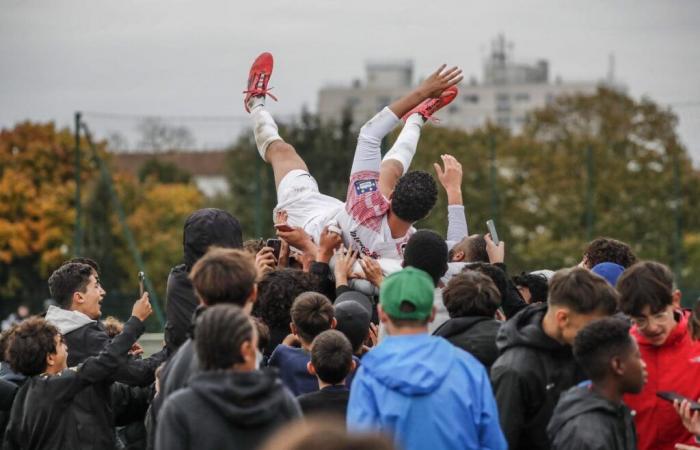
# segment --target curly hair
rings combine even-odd
[[[404,266],[411,266],[422,270],[428,273],[431,277],[436,287],[440,280],[445,274],[448,268],[448,254],[447,245],[444,239],[438,234],[431,230],[418,230],[409,240],[404,251]]]
[[[57,353],[55,337],[59,332],[57,328],[41,318],[37,317],[32,317],[17,325],[10,337],[7,350],[8,361],[15,372],[21,373],[27,376],[34,376],[42,373],[46,370],[47,364],[47,355]]]
[[[600,263],[607,262],[615,263],[627,268],[633,265],[637,260],[629,245],[623,242],[610,238],[601,237],[590,242],[587,246],[584,252],[585,265],[590,269]]]
[[[50,291],[52,298],[64,308],[69,308],[71,304],[74,292],[84,292],[90,280],[90,277],[93,273],[93,268],[87,264],[79,263],[66,263],[53,272],[48,281]]]
[[[634,344],[629,333],[630,325],[624,320],[614,317],[610,317],[593,321],[582,329],[577,335],[574,341],[573,352],[576,360],[592,381],[599,381],[604,379],[610,366],[610,359],[615,356],[621,356],[634,351]]]
[[[437,186],[433,178],[428,172],[422,171],[413,171],[402,176],[397,182],[391,198],[391,209],[394,214],[401,219],[412,223],[424,218],[428,215],[436,203],[437,199]]]
[[[262,319],[271,329],[282,330],[288,330],[291,320],[290,309],[296,297],[305,292],[318,290],[318,278],[312,275],[296,269],[284,269],[271,272],[265,275],[258,285],[258,301],[255,306],[254,314]]]

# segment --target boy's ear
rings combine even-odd
[[[311,361],[310,360],[307,364],[307,370],[310,375],[315,376],[316,376],[316,371]]]
[[[557,324],[560,329],[565,329],[568,324],[570,320],[570,310],[565,307],[558,307],[555,312],[555,317]]]
[[[331,322],[330,327],[332,329],[336,329],[337,325],[337,319],[334,317]]]
[[[464,261],[465,257],[465,253],[462,251],[458,251],[456,252],[455,252],[452,258],[452,262],[460,262]]]
[[[251,292],[246,300],[246,303],[250,303],[252,304],[256,302],[257,300],[258,292],[258,288],[257,283],[255,283]]]
[[[625,369],[623,360],[618,356],[613,356],[611,359],[609,364],[611,369],[613,373],[619,376],[623,376]]]
[[[84,301],[82,293],[78,291],[76,291],[73,293],[72,300],[72,305],[79,305],[83,303],[84,303]]]
[[[389,319],[388,315],[384,312],[382,307],[381,304],[378,304],[377,306],[378,316],[380,320],[380,322],[385,323],[386,323],[390,320]]]
[[[356,370],[357,366],[355,359],[351,359],[350,371],[347,373],[352,373]]]
[[[255,348],[250,340],[242,342],[240,349],[240,353],[243,357],[246,362],[253,360],[254,361],[257,357]]]
[[[681,303],[682,295],[680,290],[679,289],[675,289],[672,294],[672,304],[673,304],[675,308],[681,308]]]

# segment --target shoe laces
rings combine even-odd
[[[268,96],[277,102],[279,100],[270,92],[273,88],[267,88],[259,87],[263,85],[263,81],[266,74],[262,73],[257,75],[257,79],[255,83],[253,83],[254,87],[250,89],[244,90],[243,93],[252,96]]]

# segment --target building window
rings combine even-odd
[[[459,112],[459,108],[455,104],[451,104],[448,108],[448,113],[451,115],[455,114]]]
[[[515,101],[520,102],[526,102],[530,100],[530,95],[527,93],[519,93],[515,94]]]
[[[510,126],[510,117],[508,116],[498,116],[496,120],[497,124],[502,127],[507,128],[511,127]]]
[[[479,101],[479,96],[476,94],[467,94],[463,96],[463,99],[464,103],[470,103],[477,104]]]

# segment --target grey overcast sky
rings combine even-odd
[[[418,77],[444,62],[460,65],[467,74],[481,78],[481,64],[492,38],[502,31],[515,45],[515,59],[533,60],[539,58],[549,59],[552,75],[568,80],[590,80],[605,77],[610,52],[616,56],[616,75],[636,98],[645,95],[664,105],[672,104],[680,119],[679,133],[697,163],[700,159],[700,0],[550,0],[474,1],[356,0],[277,0],[255,1],[215,0],[0,0],[0,127],[8,127],[21,120],[53,120],[62,125],[70,125],[74,110],[135,114],[230,116],[243,114],[241,98],[249,64],[260,51],[271,51],[277,60],[272,82],[281,101],[270,108],[278,114],[296,113],[304,104],[315,110],[318,89],[326,83],[348,83],[355,78],[364,78],[364,62],[368,59],[413,59]],[[100,131],[127,131],[129,120],[87,118]],[[234,124],[190,121],[196,137],[213,127],[223,130],[235,130]]]

